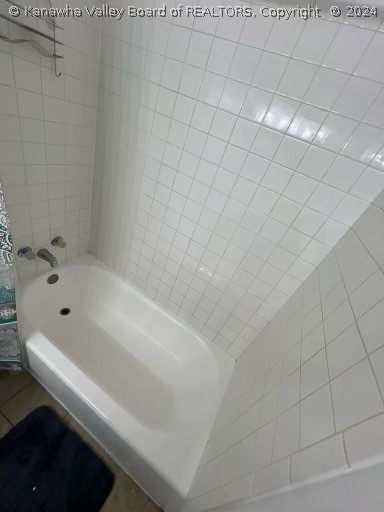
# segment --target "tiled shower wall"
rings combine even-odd
[[[363,20],[364,28],[342,18],[329,21],[323,11],[323,19],[277,21],[270,18],[200,18],[124,19],[103,23],[100,76],[98,94],[98,121],[92,219],[91,250],[153,299],[192,325],[195,329],[236,357],[242,353],[384,187],[384,60],[384,25],[380,19]]]
[[[196,512],[244,498],[250,498],[282,488],[290,488],[321,478],[343,473],[384,459],[384,347],[383,326],[384,304],[384,193],[380,199],[371,205],[238,360],[229,386],[213,428],[183,512]]]
[[[89,18],[80,19],[64,19],[64,31],[57,30],[57,37],[66,44],[57,46],[57,53],[65,57],[57,65],[62,74],[59,78],[54,75],[52,60],[40,56],[34,48],[27,44],[9,44],[0,40],[0,174],[10,218],[15,252],[22,246],[31,246],[35,251],[44,246],[53,251],[60,263],[89,250],[90,216],[90,205],[96,121],[96,109],[99,45],[99,25]],[[30,262],[15,256],[20,277],[34,274],[40,270],[45,270],[48,264],[41,260]],[[33,38],[32,34],[0,19],[0,31],[13,38]],[[50,241],[54,235],[62,235],[68,244],[66,249],[51,248]],[[1,13],[11,4],[0,0]],[[40,39],[47,49],[52,52],[52,44]],[[24,22],[22,14],[17,20]],[[64,1],[54,3],[65,5]]]

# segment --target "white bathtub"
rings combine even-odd
[[[18,304],[21,334],[25,342],[29,368],[36,377],[120,463],[158,504],[170,510],[176,510],[189,489],[235,361],[211,343],[205,341],[113,273],[93,256],[85,255],[65,265],[56,268],[28,282],[21,283]],[[60,279],[54,285],[47,284],[47,277],[57,273]],[[71,308],[67,317],[60,314],[61,308]]]

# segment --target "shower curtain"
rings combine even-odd
[[[0,370],[4,369],[12,371],[17,371],[21,369],[21,356],[20,343],[18,334],[16,308],[15,289],[15,278],[13,270],[12,241],[9,224],[9,219],[5,204],[1,183],[0,184]]]

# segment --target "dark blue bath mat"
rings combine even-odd
[[[78,435],[71,431],[50,407],[43,406],[36,409],[0,440],[0,512],[99,512],[113,486],[114,476],[105,464]]]

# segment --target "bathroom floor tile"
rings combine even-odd
[[[66,416],[67,412],[39,383],[33,380],[32,382],[0,407],[0,412],[14,425],[23,419],[27,415],[39,406],[46,405],[52,407],[60,417],[64,418]]]
[[[0,415],[0,438],[2,438],[12,427],[11,423],[1,414]]]
[[[136,483],[107,455],[104,460],[113,472],[115,477],[115,484],[113,489],[102,509],[101,512],[158,512],[160,510]]]
[[[31,374],[27,372],[17,373],[16,374],[5,372],[0,372],[0,406],[11,398],[33,381],[33,378]]]

